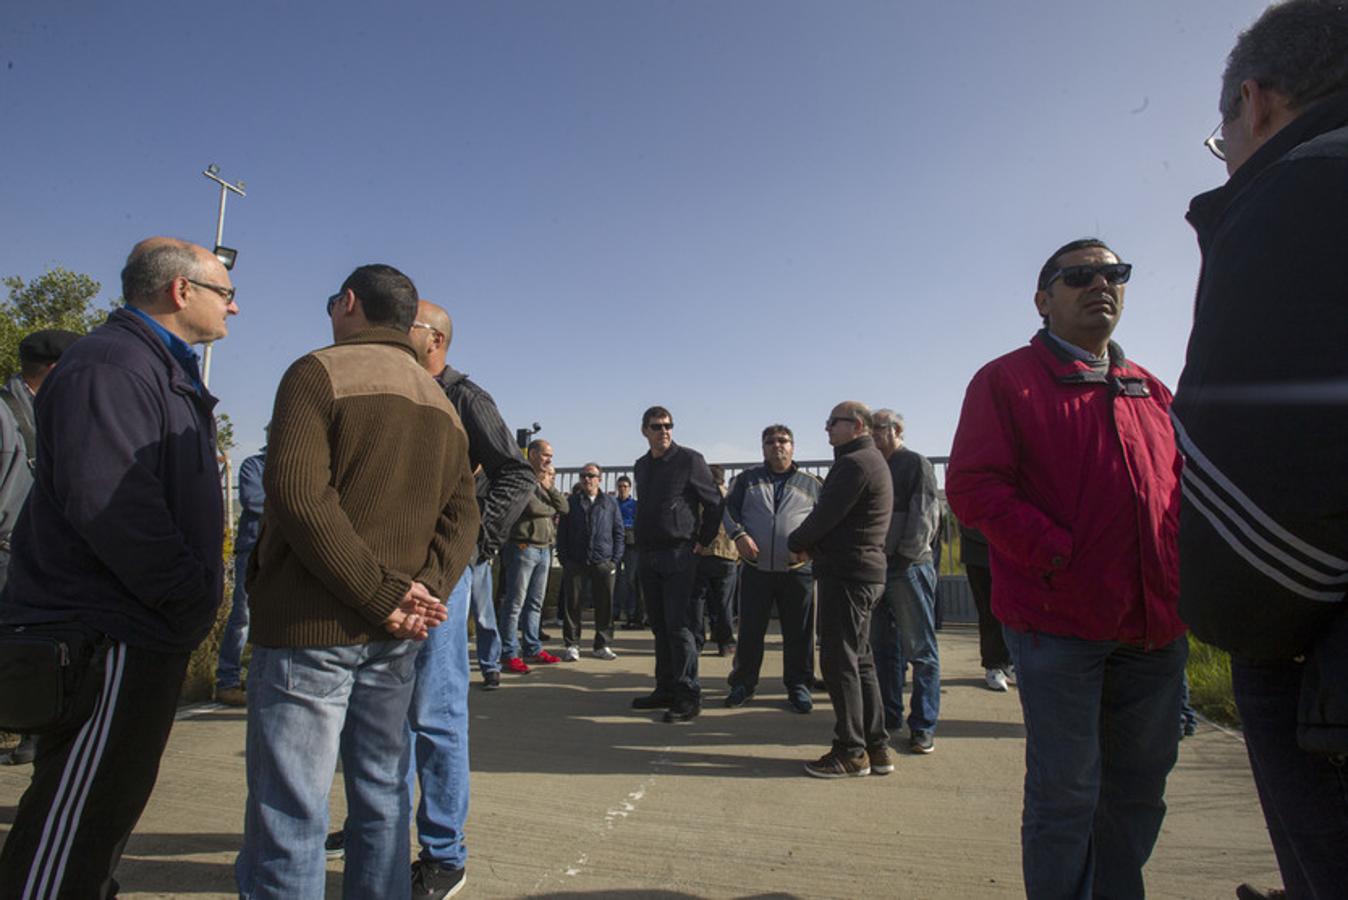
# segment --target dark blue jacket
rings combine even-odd
[[[117,309],[102,326],[67,350],[36,398],[38,449],[34,488],[15,528],[9,582],[0,600],[0,620],[9,623],[80,620],[131,646],[163,652],[191,652],[210,630],[222,593],[223,500],[215,451],[214,397],[200,393],[157,335],[136,314]]]
[[[569,499],[569,511],[559,518],[557,537],[558,556],[564,564],[595,564],[605,562],[616,562],[622,558],[624,551],[624,527],[621,512],[615,498],[601,491],[586,510],[584,494],[573,494]]]
[[[241,510],[238,520],[235,537],[234,551],[237,556],[249,553],[258,541],[261,520],[265,504],[265,492],[263,484],[263,476],[265,468],[265,445],[260,452],[245,458],[239,469],[239,484],[238,488]]]

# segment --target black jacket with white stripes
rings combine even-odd
[[[1348,92],[1315,103],[1270,139],[1218,189],[1195,197],[1188,213],[1203,254],[1193,330],[1172,411],[1178,443],[1185,458],[1180,526],[1181,614],[1197,636],[1246,659],[1286,659],[1302,653],[1348,609],[1348,464],[1348,277]]]

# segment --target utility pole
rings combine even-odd
[[[236,193],[241,197],[245,197],[245,183],[242,179],[233,184],[219,176],[220,167],[212,162],[202,173],[205,177],[218,184],[220,188],[214,252],[217,258],[227,270],[232,269],[237,256],[237,250],[223,246],[223,228],[227,197],[230,192]],[[203,385],[209,386],[209,381],[212,350],[212,343],[206,343],[203,353],[202,376]]]

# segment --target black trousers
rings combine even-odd
[[[564,640],[566,647],[578,646],[581,640],[582,622],[582,599],[585,595],[584,586],[588,581],[594,606],[595,629],[593,648],[597,650],[613,643],[612,610],[615,565],[611,562],[595,564],[566,563],[563,567],[563,576],[566,582],[566,600],[564,612]]]
[[[884,726],[882,699],[869,640],[871,617],[884,591],[884,585],[851,581],[831,576],[818,576],[818,627],[821,644],[820,666],[836,716],[834,751],[855,757],[865,752],[866,748],[886,743],[888,739]]]
[[[700,597],[711,632],[711,639],[721,646],[735,642],[735,595],[738,562],[714,556],[698,556],[697,567],[696,590]],[[704,632],[699,624],[698,633],[700,651]]]
[[[20,800],[11,831],[0,855],[0,898],[103,898],[115,895],[113,874],[128,839],[150,797],[173,722],[189,653],[158,653],[113,642],[101,662],[103,677],[86,679],[90,689],[99,691],[91,716],[62,731],[39,735],[32,782]]]
[[[983,669],[1005,669],[1011,666],[1011,657],[1005,641],[1001,624],[991,611],[991,575],[989,567],[965,563],[968,581],[977,611],[981,660]]]
[[[788,690],[799,685],[810,690],[814,679],[814,581],[808,571],[763,572],[746,562],[741,568],[741,605],[738,642],[733,669],[728,679],[731,685],[742,685],[752,693],[758,684],[764,651],[765,637],[774,603],[780,620],[783,644],[783,680]]]
[[[640,577],[655,644],[656,693],[670,697],[678,706],[700,703],[697,633],[702,623],[702,607],[694,590],[696,559],[689,544],[674,547],[642,550],[640,557]]]

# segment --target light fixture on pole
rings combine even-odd
[[[233,268],[237,257],[237,250],[222,245],[223,235],[223,226],[227,197],[229,192],[237,193],[240,197],[245,197],[245,183],[242,179],[234,183],[230,183],[219,176],[220,167],[212,162],[201,174],[219,185],[220,190],[214,252],[216,257],[227,270]],[[203,385],[209,385],[209,379],[212,348],[212,343],[207,343],[203,352],[202,377]]]

